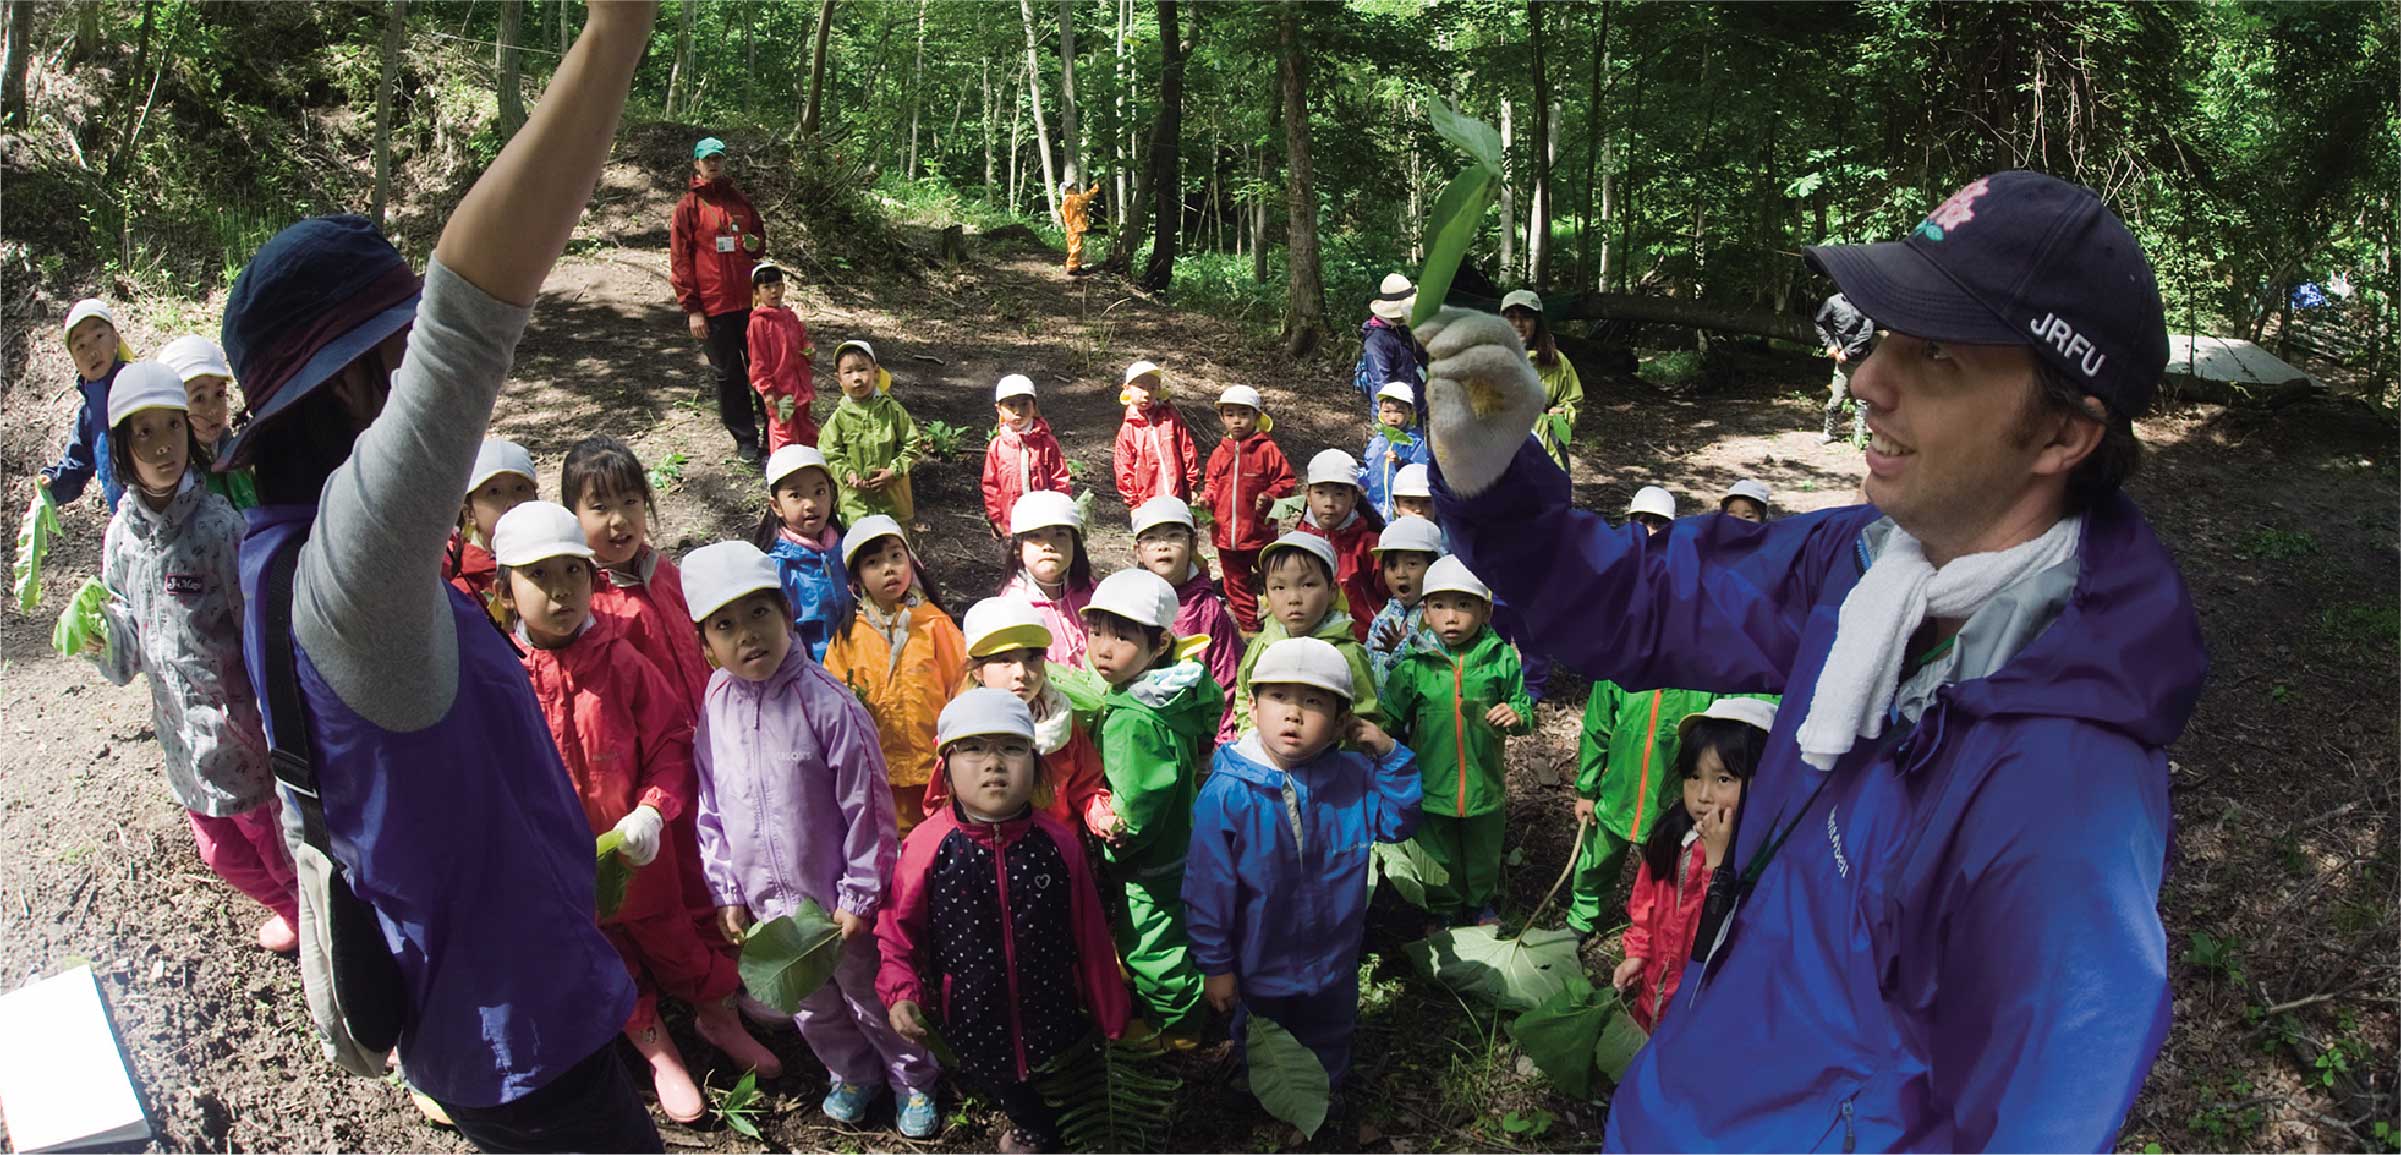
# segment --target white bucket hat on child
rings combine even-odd
[[[1259,572],[1265,574],[1271,555],[1280,550],[1297,550],[1310,554],[1323,562],[1329,573],[1339,573],[1339,565],[1331,542],[1323,536],[1292,530],[1261,550],[1258,561]]]
[[[176,371],[180,379],[186,382],[201,376],[218,376],[230,379],[233,375],[226,355],[215,341],[199,334],[186,334],[171,341],[160,350],[155,359]]]
[[[1392,497],[1431,498],[1430,471],[1424,463],[1412,463],[1402,467],[1394,476],[1391,491]]]
[[[181,378],[171,368],[154,361],[134,361],[119,371],[110,390],[107,407],[107,424],[112,430],[128,416],[144,410],[161,409],[188,412],[188,402]]]
[[[1376,396],[1379,401],[1387,399],[1396,400],[1407,406],[1415,406],[1415,389],[1406,382],[1394,381],[1387,383],[1380,388]]]
[[[681,562],[682,578],[691,618],[696,623],[706,621],[710,615],[742,597],[763,590],[781,591],[780,579],[772,559],[747,541],[724,541],[703,546],[686,555]]]
[[[999,379],[994,389],[993,400],[997,403],[1015,397],[1037,397],[1035,384],[1025,375],[1012,373]]]
[[[1404,515],[1396,518],[1387,525],[1370,551],[1378,554],[1395,551],[1429,552],[1439,557],[1449,554],[1442,530],[1432,521],[1420,517]]]
[[[1521,288],[1507,293],[1503,298],[1500,305],[1500,311],[1504,313],[1511,308],[1523,308],[1536,313],[1544,313],[1544,305],[1540,295],[1531,290]]]
[[[907,538],[899,523],[888,515],[877,514],[863,518],[848,529],[842,540],[842,555],[845,568],[850,567],[857,553],[877,539],[888,536],[900,538],[906,548]]]
[[[1144,625],[1164,630],[1171,630],[1179,605],[1174,589],[1163,579],[1147,570],[1129,569],[1112,574],[1097,584],[1085,609],[1086,613],[1101,611]]]
[[[801,469],[813,467],[825,471],[830,482],[833,473],[822,452],[817,448],[792,443],[775,451],[768,459],[764,470],[766,483],[771,491],[780,481]]]
[[[1456,555],[1445,555],[1433,563],[1428,569],[1421,586],[1421,597],[1429,597],[1437,593],[1450,592],[1469,594],[1489,603],[1493,600],[1490,588],[1472,573]]]
[[[1345,484],[1355,486],[1359,484],[1361,468],[1356,458],[1341,449],[1326,449],[1313,456],[1307,466],[1304,484],[1310,486],[1321,484]]]
[[[1014,535],[1051,527],[1066,527],[1081,535],[1085,530],[1083,519],[1073,498],[1066,494],[1047,490],[1034,490],[1021,495],[1011,508],[1010,533]]]
[[[568,556],[591,559],[594,555],[576,514],[562,505],[538,500],[521,503],[502,515],[494,528],[492,550],[496,564],[504,566],[522,566],[553,557]]]
[[[499,473],[514,473],[538,483],[538,476],[531,454],[519,444],[505,439],[488,438],[480,445],[467,488],[470,494]]]
[[[1279,640],[1267,648],[1253,668],[1250,681],[1254,694],[1261,685],[1304,685],[1326,690],[1350,701],[1356,697],[1349,663],[1332,644],[1313,636]]]
[[[1022,598],[1004,595],[982,599],[969,608],[960,624],[969,657],[982,658],[1019,649],[1048,649],[1054,639],[1039,611]]]
[[[1728,719],[1745,723],[1764,731],[1772,731],[1777,713],[1776,703],[1756,698],[1728,697],[1718,699],[1703,711],[1688,715],[1678,723],[1679,739],[1689,732],[1692,725],[1702,718]]]
[[[1415,304],[1416,287],[1406,275],[1397,271],[1386,274],[1381,283],[1378,296],[1370,301],[1369,308],[1373,315],[1392,324],[1405,323]]]
[[[955,741],[974,736],[1003,735],[1019,737],[1030,743],[1035,742],[1035,725],[1028,706],[1015,695],[1007,691],[978,686],[964,691],[946,705],[938,715],[936,739],[938,749],[946,748]]]
[[[1675,499],[1666,489],[1656,486],[1644,486],[1636,492],[1627,509],[1628,515],[1641,513],[1654,515],[1672,520],[1676,517]]]
[[[1263,398],[1256,388],[1245,385],[1231,385],[1221,392],[1215,403],[1217,407],[1234,406],[1246,407],[1263,412]]]
[[[1189,530],[1197,527],[1189,503],[1170,494],[1158,496],[1146,501],[1132,512],[1132,532],[1138,537],[1151,528],[1166,524],[1178,524]]]
[[[1724,500],[1738,497],[1756,501],[1763,509],[1772,505],[1769,491],[1763,483],[1752,479],[1742,479],[1730,486],[1721,500],[1721,505]]]

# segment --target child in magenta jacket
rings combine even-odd
[[[1044,1150],[1058,1145],[1056,1116],[1031,1083],[1037,1070],[1099,1031],[1111,1039],[1122,1036],[1132,1011],[1091,866],[1075,829],[1032,805],[1040,778],[1034,720],[1026,704],[1005,690],[978,687],[964,692],[941,711],[939,745],[950,799],[912,832],[904,845],[877,931],[883,961],[876,986],[897,1032],[923,1042],[937,1026],[969,1076],[997,1094],[1012,1126],[999,1145],[1002,1151]]]
[[[719,669],[712,677],[695,737],[694,758],[699,780],[698,836],[702,866],[726,940],[739,943],[752,923],[792,913],[806,900],[827,910],[844,941],[833,978],[800,1003],[794,1022],[833,1080],[821,1109],[838,1123],[858,1124],[878,1091],[889,1083],[898,1101],[900,1130],[910,1138],[929,1138],[940,1125],[933,1095],[939,1068],[927,1051],[894,1033],[874,988],[878,961],[873,932],[897,853],[897,823],[877,733],[860,700],[795,644],[791,617],[774,564],[753,545],[739,541],[715,543],[687,554],[691,615]]]

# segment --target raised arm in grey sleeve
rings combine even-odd
[[[409,733],[445,717],[457,688],[457,640],[446,587],[439,579],[440,548],[454,523],[478,447],[531,310],[497,301],[435,261],[431,264],[406,353],[381,415],[358,437],[352,456],[328,478],[295,578],[293,620],[297,640],[340,699],[367,720],[390,731]]]

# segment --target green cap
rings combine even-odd
[[[692,156],[695,160],[717,155],[722,155],[727,151],[726,146],[722,140],[713,136],[702,138],[694,147]]]

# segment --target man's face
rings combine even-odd
[[[591,562],[579,557],[564,555],[536,560],[525,565],[510,567],[506,590],[509,602],[524,628],[528,639],[539,649],[556,649],[571,641],[589,614],[594,574]]]
[[[1490,615],[1490,605],[1482,599],[1469,594],[1452,591],[1444,591],[1428,595],[1424,601],[1426,626],[1447,646],[1456,648],[1468,642],[1482,629]]]
[[[780,668],[792,645],[792,621],[780,593],[761,589],[738,599],[715,611],[701,625],[707,651],[717,665],[748,681],[764,681]]]
[[[713,154],[695,160],[694,164],[695,172],[703,182],[712,183],[720,179],[724,175],[725,163],[723,154]]]
[[[2037,483],[2038,471],[2046,467],[2044,437],[2022,446],[2018,437],[2035,371],[2032,353],[2023,347],[1943,343],[1894,333],[1853,373],[1852,394],[1868,411],[1865,491],[1870,501],[1928,546],[1930,555],[1972,552],[1994,532]]]
[[[1288,769],[1306,763],[1339,738],[1350,704],[1331,691],[1310,685],[1273,683],[1253,685],[1253,719],[1261,744],[1281,768]]]

